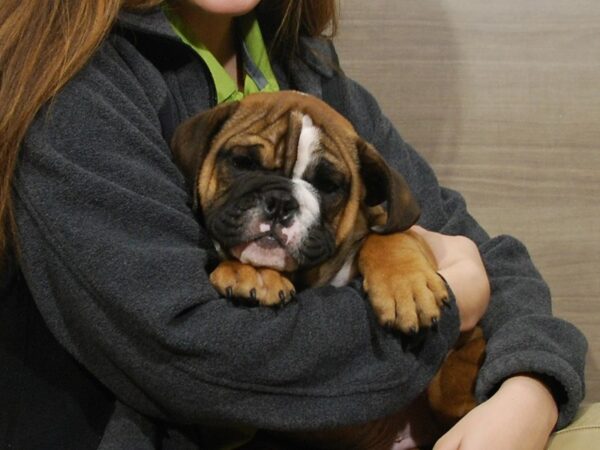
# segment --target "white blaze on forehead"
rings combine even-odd
[[[298,247],[307,235],[310,228],[320,220],[320,207],[318,194],[312,185],[302,179],[309,165],[314,158],[315,154],[320,142],[320,131],[313,123],[311,117],[306,114],[302,116],[302,128],[299,137],[296,160],[292,175],[293,191],[293,195],[299,205],[298,211],[293,222],[290,227],[282,229],[282,233],[286,239],[286,245],[293,247]]]
[[[311,161],[319,143],[319,128],[315,127],[311,118],[307,115],[302,115],[302,127],[299,138],[296,162],[293,171],[293,179],[301,179],[308,166]]]
[[[320,215],[320,208],[318,195],[313,187],[307,182],[296,178],[293,182],[293,195],[299,205],[298,212],[291,226],[287,228],[282,229],[282,234],[286,235],[286,245],[298,245],[306,235],[311,226],[319,221]]]

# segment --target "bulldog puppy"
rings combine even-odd
[[[222,261],[210,275],[211,284],[224,296],[246,299],[267,306],[288,302],[299,288],[329,284],[341,287],[359,273],[363,276],[363,287],[381,324],[408,333],[416,333],[420,328],[435,325],[440,318],[440,308],[447,298],[445,284],[436,272],[435,259],[424,241],[408,229],[418,220],[420,209],[403,177],[387,165],[377,151],[359,136],[347,120],[321,100],[301,93],[289,92],[254,94],[239,102],[227,103],[195,116],[178,127],[171,142],[174,159],[188,180],[193,197],[193,205],[211,237]],[[283,435],[312,448],[389,449],[399,429],[401,413],[362,425]],[[428,396],[447,423],[453,423],[475,405],[472,396],[476,370],[456,381],[453,374],[462,373],[454,367],[438,375]],[[460,369],[463,364],[463,351],[455,350],[452,363]],[[479,365],[484,345],[480,351],[469,355]]]
[[[420,327],[435,325],[440,318],[440,308],[447,298],[446,286],[436,272],[435,261],[427,246],[417,234],[407,230],[418,220],[420,209],[403,177],[389,166],[372,146],[360,137],[347,120],[321,100],[298,92],[287,92],[254,94],[239,102],[227,103],[193,117],[177,128],[172,143],[172,151],[176,162],[189,181],[197,208],[222,260],[210,276],[211,283],[223,296],[249,299],[270,306],[289,301],[300,288],[330,284],[341,287],[360,272],[364,279],[363,286],[381,323],[408,333],[416,333]]]

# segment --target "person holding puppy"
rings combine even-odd
[[[575,327],[551,315],[549,291],[521,243],[510,237],[490,238],[469,214],[460,194],[441,187],[426,162],[400,138],[371,95],[337,69],[337,57],[330,41],[319,36],[335,22],[334,1],[182,0],[164,3],[150,0],[105,0],[51,1],[42,6],[32,0],[10,1],[0,5],[0,166],[2,170],[0,198],[0,247],[3,254],[0,355],[2,366],[2,445],[15,448],[231,448],[251,441],[256,429],[287,431],[341,427],[403,411],[408,421],[419,416],[411,405],[428,384],[460,332],[481,324],[488,341],[487,357],[478,377],[477,394],[481,403],[436,442],[435,449],[543,449],[551,430],[565,426],[573,417],[584,394],[585,339]],[[254,93],[293,89],[332,100],[364,139],[372,143],[393,167],[403,174],[422,207],[419,232],[431,246],[452,296],[435,330],[425,333],[418,346],[409,346],[407,338],[380,328],[357,281],[341,288],[325,287],[297,293],[297,301],[278,309],[240,307],[219,297],[210,286],[206,269],[215,263],[213,245],[190,208],[183,177],[172,160],[168,143],[176,126],[199,111]],[[399,437],[396,449],[424,443],[409,434]]]

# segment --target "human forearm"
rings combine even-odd
[[[415,226],[411,229],[425,239],[432,251],[437,261],[439,274],[444,278],[454,293],[459,311],[459,315],[461,323],[460,330],[465,331],[472,329],[479,321],[485,312],[489,303],[490,295],[490,287],[488,278],[476,245],[470,239],[460,236],[447,236],[429,231],[419,226]]]
[[[474,409],[460,421],[436,443],[434,450],[477,450],[483,448],[491,450],[540,450],[544,449],[550,434],[555,426],[558,416],[558,410],[555,400],[546,385],[534,377],[526,375],[516,375],[504,381],[496,393],[488,400]]]
[[[470,214],[464,198],[457,192],[440,186],[432,169],[418,153],[400,137],[389,120],[384,116],[373,97],[356,83],[348,81],[347,95],[357,106],[348,117],[362,136],[371,142],[391,165],[405,177],[422,208],[419,224],[428,229],[452,236],[464,235],[476,244],[487,272],[491,291],[490,303],[480,322],[487,340],[486,358],[478,378],[476,394],[480,401],[488,399],[502,381],[515,374],[526,372],[552,377],[556,382],[557,389],[562,390],[562,396],[558,397],[560,414],[558,426],[565,426],[573,417],[584,394],[584,368],[586,348],[585,337],[573,325],[552,316],[549,288],[535,267],[525,247],[517,240],[508,236],[490,237]]]

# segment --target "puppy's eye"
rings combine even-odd
[[[325,178],[316,178],[312,183],[315,188],[322,192],[327,194],[332,193],[340,189],[340,185],[335,181],[331,179]]]
[[[324,194],[332,194],[344,189],[345,185],[343,176],[336,170],[333,167],[329,162],[322,162],[316,167],[313,178],[311,182],[314,187]]]
[[[235,154],[237,155],[232,155],[231,159],[231,163],[233,167],[239,170],[257,170],[261,168],[261,165],[257,158],[252,155],[244,154]]]

